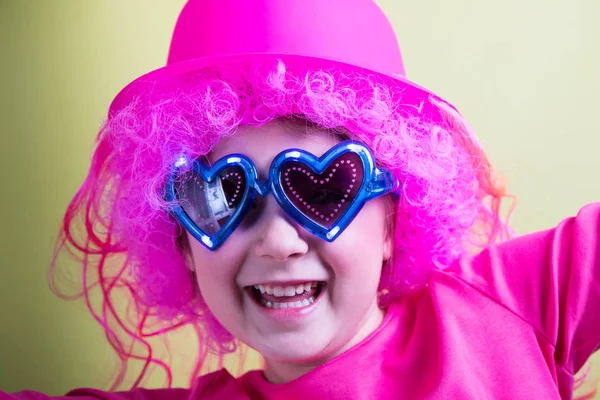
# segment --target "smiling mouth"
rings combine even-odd
[[[261,306],[271,309],[288,309],[301,308],[309,306],[314,303],[321,293],[326,284],[324,281],[313,281],[311,282],[306,282],[293,285],[282,286],[276,285],[255,285],[247,288],[256,302]]]

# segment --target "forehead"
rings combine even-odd
[[[208,158],[213,162],[222,157],[234,153],[242,153],[252,160],[260,173],[266,173],[272,161],[281,151],[293,148],[303,149],[319,157],[336,144],[342,139],[334,133],[327,130],[314,127],[298,122],[274,121],[260,127],[244,126],[239,127],[235,134],[231,137],[223,139],[217,144]]]

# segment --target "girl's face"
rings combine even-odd
[[[386,228],[386,199],[382,197],[368,202],[345,231],[332,243],[321,240],[287,217],[273,196],[258,199],[257,206],[217,251],[209,251],[188,234],[195,273],[203,297],[211,311],[222,325],[237,338],[262,354],[268,364],[265,373],[268,379],[275,382],[289,381],[351,347],[363,339],[379,325],[384,315],[377,305],[377,292],[383,261],[389,258],[392,247],[391,237]],[[268,176],[268,169],[273,158],[284,149],[301,148],[319,157],[340,140],[331,134],[298,124],[274,122],[259,128],[241,127],[233,137],[220,141],[211,155],[211,162],[231,153],[244,153],[254,162],[263,180]],[[295,297],[282,296],[291,294],[296,289]]]

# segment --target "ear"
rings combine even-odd
[[[394,245],[393,236],[393,231],[389,228],[391,227],[387,227],[385,232],[385,236],[383,246],[383,261],[389,261],[392,255]]]
[[[385,262],[389,261],[392,256],[394,248],[394,236],[396,224],[395,222],[396,216],[396,207],[397,205],[393,198],[389,195],[385,197],[385,204],[386,216],[384,232],[383,255],[383,259]]]
[[[187,268],[191,273],[195,273],[194,263],[193,259],[193,255],[191,253],[187,253],[185,254],[184,255],[185,259],[185,263]]]
[[[193,254],[191,250],[191,244],[189,235],[182,227],[180,233],[176,239],[177,243],[177,247],[184,257],[186,266],[188,270],[193,273],[195,271],[194,267]]]

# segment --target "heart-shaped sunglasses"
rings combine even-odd
[[[166,186],[166,198],[173,206],[170,212],[194,237],[210,250],[216,250],[243,221],[258,195],[265,197],[272,191],[277,202],[290,217],[319,238],[332,242],[342,233],[356,216],[366,202],[390,192],[399,192],[400,183],[390,171],[376,167],[372,154],[365,145],[352,141],[346,141],[336,145],[319,158],[301,149],[288,149],[277,155],[270,166],[268,180],[260,183],[256,168],[249,158],[241,154],[226,155],[210,167],[198,160],[191,160],[181,157],[175,164]]]

